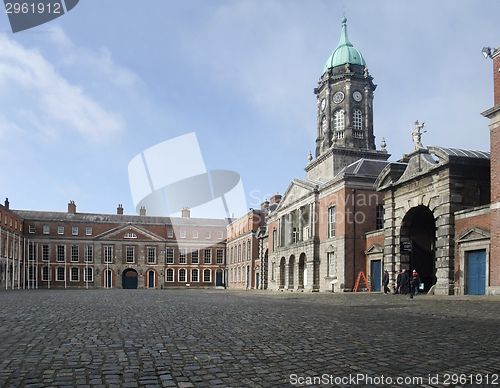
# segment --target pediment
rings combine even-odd
[[[376,244],[373,244],[366,250],[364,252],[366,255],[383,253],[383,248],[381,245],[374,243]]]
[[[114,240],[137,241],[165,241],[165,239],[150,231],[142,227],[130,224],[122,225],[118,227],[105,232],[95,237],[98,240]]]
[[[278,210],[289,206],[296,202],[302,198],[306,197],[314,193],[316,186],[315,184],[302,180],[295,179],[291,183],[288,188],[285,192],[282,199],[279,204]]]
[[[471,227],[461,234],[455,238],[455,242],[457,243],[461,243],[475,241],[479,240],[490,239],[490,232],[487,230],[481,228],[475,227]]]

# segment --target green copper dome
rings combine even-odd
[[[366,64],[361,54],[352,44],[349,40],[347,30],[347,20],[345,15],[342,20],[342,26],[341,37],[338,46],[332,54],[328,59],[324,67],[323,74],[331,68],[349,63],[349,64],[360,65],[365,66]]]

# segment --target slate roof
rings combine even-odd
[[[170,224],[180,225],[207,226],[222,227],[228,225],[228,219],[187,218],[179,217],[164,217],[150,216],[130,215],[108,214],[78,213],[73,214],[65,212],[35,211],[31,210],[11,210],[25,220],[54,221],[105,223],[113,223],[122,224],[126,223],[143,224],[172,225]]]

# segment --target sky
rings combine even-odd
[[[248,207],[256,208],[276,192],[283,194],[294,178],[304,178],[308,154],[315,149],[317,104],[313,91],[325,63],[340,41],[341,19],[345,13],[350,41],[362,54],[377,87],[374,99],[374,131],[378,150],[384,137],[393,162],[414,149],[410,132],[416,119],[426,124],[422,144],[490,151],[488,122],[480,113],[493,106],[493,72],[491,59],[485,60],[480,51],[485,46],[500,47],[500,2],[492,0],[415,1],[377,0],[236,0],[232,1],[170,0],[82,0],[73,10],[49,23],[13,34],[6,14],[0,17],[0,200],[8,196],[11,209],[66,211],[69,200],[75,201],[78,212],[116,214],[117,204],[123,204],[124,214],[135,214],[128,174],[128,163],[143,151],[167,140],[195,131],[206,170],[223,169],[240,173]],[[177,162],[170,161],[165,169],[178,169],[190,163],[181,153]]]

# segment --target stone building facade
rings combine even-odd
[[[347,32],[347,20],[343,18],[339,45],[328,59],[314,92],[317,99],[317,131],[315,159],[310,152],[306,169],[307,179],[294,179],[286,191],[276,210],[269,215],[266,232],[261,235],[268,240],[268,269],[267,284],[269,288],[278,290],[337,291],[353,289],[358,273],[365,270],[366,263],[365,248],[365,232],[377,228],[377,210],[381,209],[382,195],[373,188],[378,175],[387,164],[389,156],[384,145],[382,150],[376,150],[373,129],[373,93],[376,87],[361,54],[350,42]]]
[[[23,220],[14,212],[9,209],[9,200],[6,198],[4,206],[0,205],[0,289],[8,289],[19,288],[24,282],[24,271],[21,265],[24,254],[25,236],[24,238]]]

